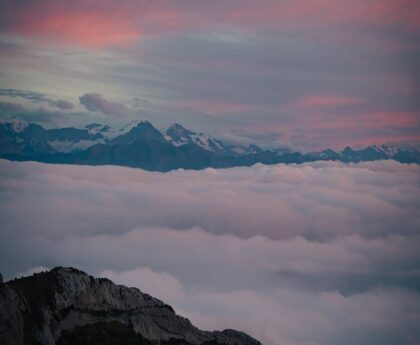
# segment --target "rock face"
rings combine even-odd
[[[0,284],[0,345],[27,345],[114,344],[151,344],[220,345],[261,345],[258,341],[241,332],[230,330],[210,332],[200,330],[192,325],[188,319],[178,316],[170,306],[155,298],[136,289],[114,284],[108,279],[96,279],[77,269],[59,267],[50,271]]]

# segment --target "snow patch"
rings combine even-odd
[[[104,144],[106,140],[102,139],[98,139],[94,140],[81,140],[77,142],[65,140],[66,141],[61,141],[57,140],[48,142],[48,144],[58,152],[67,153],[74,151],[77,151],[84,150],[97,144]]]
[[[4,120],[0,120],[0,123],[7,125],[9,125],[15,132],[19,133],[23,131],[28,127],[28,123],[25,121],[18,118],[14,116],[12,118]]]

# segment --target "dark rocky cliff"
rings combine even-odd
[[[47,272],[36,274],[32,276],[13,280],[6,283],[0,282],[0,345],[66,345],[75,344],[82,345],[141,344],[218,345],[261,345],[258,341],[241,332],[230,330],[209,332],[200,330],[191,324],[189,320],[177,315],[170,306],[155,298],[136,289],[114,284],[109,279],[96,279],[77,269],[60,267]]]

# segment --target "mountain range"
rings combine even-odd
[[[250,166],[256,164],[299,163],[330,160],[348,163],[379,160],[394,160],[404,163],[420,163],[420,151],[413,147],[399,147],[384,145],[374,145],[358,150],[348,147],[338,152],[331,149],[306,153],[297,152],[289,149],[264,149],[256,145],[239,145],[226,142],[203,133],[196,133],[176,123],[163,131],[156,128],[148,121],[134,121],[117,131],[106,125],[93,123],[81,128],[68,127],[64,128],[46,129],[37,124],[26,122],[18,118],[14,117],[8,120],[0,120],[0,157],[12,160],[24,161],[29,160],[51,163],[98,165],[118,165],[141,168],[153,171],[168,171],[181,168],[185,169],[224,168],[240,166]]]
[[[47,272],[38,273],[28,277],[24,277],[3,283],[0,274],[0,345],[114,345],[118,344],[131,345],[261,345],[261,343],[244,333],[229,329],[222,331],[204,331],[193,326],[189,320],[176,314],[172,307],[157,299],[137,289],[115,284],[107,279],[94,277],[74,268],[57,267]]]

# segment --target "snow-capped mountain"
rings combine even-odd
[[[165,141],[163,134],[157,129],[148,121],[135,121],[137,122],[132,122],[115,133],[115,135],[108,142],[113,145],[119,144],[128,145],[138,140],[150,140]]]
[[[6,127],[8,127],[17,133],[19,133],[25,130],[26,127],[27,129],[28,124],[27,122],[18,118],[14,116],[9,119],[0,119],[0,124],[1,124]]]
[[[370,147],[378,152],[381,152],[385,154],[389,157],[391,157],[399,152],[401,150],[397,147],[395,146],[385,145],[383,144],[379,146],[375,145],[373,145]]]
[[[115,130],[114,130],[107,125],[104,125],[96,123],[93,123],[86,126],[85,125],[85,129],[87,129],[89,134],[93,135],[100,134],[105,138],[111,138],[115,136],[116,134]]]
[[[352,162],[365,161],[385,159],[392,159],[402,154],[406,154],[409,152],[418,152],[415,148],[411,147],[402,148],[400,147],[387,145],[381,144],[383,145],[373,145],[363,148],[359,150],[355,150],[350,147],[346,147],[345,149],[340,152],[335,151],[331,149],[327,149],[319,152],[310,152],[305,155],[307,157],[314,160],[338,160],[346,162]]]
[[[72,127],[51,129],[45,129],[38,124],[28,123],[17,118],[0,121],[0,157],[16,160],[34,160],[55,163],[90,164],[108,164],[138,167],[150,170],[166,171],[179,168],[192,169],[200,169],[208,167],[221,168],[252,165],[256,163],[270,164],[283,163],[300,163],[324,160],[332,160],[346,162],[355,162],[392,159],[404,163],[420,163],[420,152],[413,147],[397,147],[385,145],[374,145],[358,150],[347,147],[339,152],[329,149],[318,152],[310,152],[305,154],[287,149],[279,149],[265,150],[255,145],[244,146],[228,143],[203,133],[197,133],[175,123],[165,130],[160,131],[147,121],[134,121],[117,131],[106,125],[93,123],[81,128]]]
[[[219,154],[237,156],[261,152],[264,150],[259,147],[252,144],[248,146],[238,145],[224,142],[207,134],[194,132],[185,128],[176,122],[165,131],[165,139],[169,142],[176,146],[181,146],[187,144],[195,144],[208,151],[214,152]]]
[[[223,152],[225,149],[225,144],[218,140],[208,135],[201,133],[196,133],[183,127],[183,126],[177,123],[175,123],[166,130],[165,135],[166,140],[176,146],[179,146],[187,144],[195,144],[209,151],[216,152]]]
[[[66,153],[85,150],[98,144],[130,144],[139,139],[153,139],[161,141],[165,141],[177,147],[189,144],[193,144],[198,146],[207,151],[229,156],[237,156],[260,153],[264,150],[255,145],[251,144],[249,146],[239,145],[224,142],[207,134],[194,132],[177,123],[175,123],[165,130],[161,131],[157,130],[149,121],[133,121],[120,129],[116,130],[106,125],[95,123],[89,124],[82,128],[75,128],[71,127],[46,130],[37,125],[28,123],[15,117],[8,120],[1,120],[1,124],[14,132],[16,136],[22,139],[29,135],[35,140],[48,145],[57,152]],[[40,130],[36,133],[29,131],[31,133],[25,133],[26,128],[33,126],[38,126]]]

